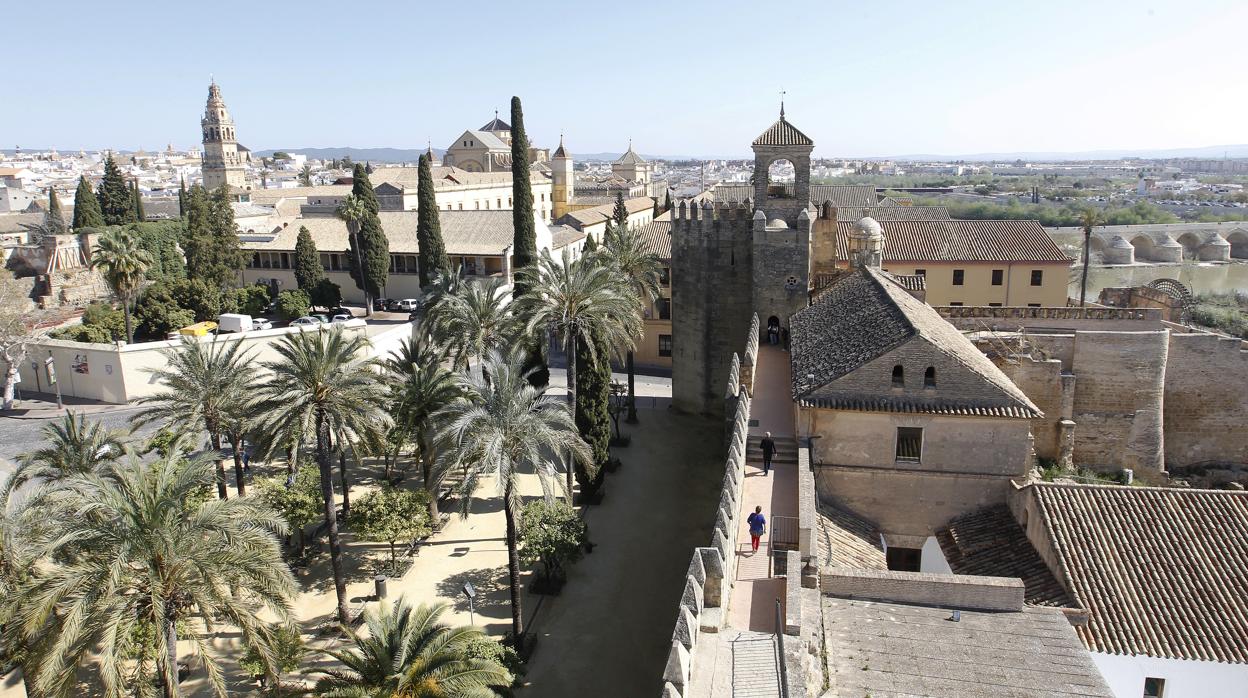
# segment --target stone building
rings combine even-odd
[[[236,138],[234,122],[222,98],[219,86],[213,81],[210,85],[204,116],[201,121],[203,150],[202,176],[205,188],[214,189],[223,185],[241,189],[248,188],[246,165],[251,161],[250,150],[240,145]]]
[[[493,119],[479,129],[465,131],[447,148],[443,158],[443,165],[454,166],[470,172],[489,172],[510,171],[512,160],[512,139],[511,126],[499,118],[497,110]],[[529,159],[531,164],[548,162],[550,158],[548,149],[534,147],[529,143]]]
[[[624,182],[635,183],[645,186],[645,196],[653,196],[652,185],[652,179],[654,172],[654,164],[647,161],[634,151],[631,139],[627,151],[614,161],[611,166],[612,174]]]

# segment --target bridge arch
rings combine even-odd
[[[1184,260],[1196,260],[1200,258],[1200,249],[1203,247],[1204,243],[1200,236],[1192,232],[1186,232],[1179,236],[1177,242],[1183,247],[1182,254]]]
[[[1151,237],[1145,234],[1138,234],[1129,241],[1135,249],[1135,260],[1154,260],[1155,250],[1155,246]]]
[[[1248,231],[1237,229],[1226,236],[1226,241],[1231,244],[1231,249],[1230,253],[1232,258],[1244,259],[1248,259]]]

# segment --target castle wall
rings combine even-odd
[[[1074,437],[1074,462],[1079,464],[1102,468],[1124,468],[1161,470],[1163,466],[1163,390],[1167,374],[1168,330],[1146,332],[1080,332],[1076,334],[1073,364],[1078,383],[1074,398],[1073,417],[1077,425]]]
[[[1248,344],[1237,339],[1202,333],[1175,333],[1170,334],[1168,359],[1166,364],[1164,394],[1165,458],[1166,464],[1179,466],[1211,461],[1248,463]]]
[[[1056,358],[1037,361],[1027,356],[1016,356],[1001,364],[1000,368],[1043,412],[1045,416],[1031,420],[1034,449],[1038,458],[1058,460],[1061,453],[1061,435],[1060,424],[1067,413],[1067,403],[1074,395],[1068,395],[1064,389],[1062,361]],[[1067,375],[1066,379],[1073,386],[1072,378]]]
[[[762,326],[766,328],[768,319],[773,316],[778,318],[782,327],[788,327],[790,316],[807,305],[810,285],[810,272],[809,257],[811,221],[804,210],[799,216],[795,228],[768,229],[763,226],[761,218],[755,219],[753,229],[752,310],[759,315]]]

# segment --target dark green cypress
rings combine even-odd
[[[62,210],[55,189],[48,187],[48,208],[45,214],[44,227],[45,231],[49,234],[55,235],[66,234],[67,230]]]
[[[536,234],[534,222],[533,199],[530,176],[528,149],[529,145],[524,126],[521,102],[519,96],[513,96],[511,103],[513,198],[514,262],[516,271],[533,265],[537,259]],[[527,289],[525,284],[517,282],[513,294],[516,298],[522,296]]]
[[[111,154],[106,159],[104,176],[97,191],[97,196],[105,225],[124,225],[135,222],[134,213],[133,196]]]
[[[144,222],[146,218],[140,191],[136,180],[131,183],[132,204],[136,222]]]
[[[593,494],[601,483],[601,474],[610,457],[609,446],[611,435],[611,423],[608,405],[611,375],[608,348],[601,341],[596,341],[595,356],[591,359],[586,342],[580,338],[576,348],[577,374],[575,421],[580,434],[593,451],[593,463],[588,466],[577,463],[575,476],[583,492]]]
[[[593,252],[598,250],[598,244],[592,234],[587,234],[583,249],[585,253]],[[608,228],[610,225],[608,222]]]
[[[390,261],[389,256],[388,241],[382,230],[378,217],[372,213],[364,216],[359,223],[359,231],[357,236],[348,236],[349,247],[345,255],[350,276],[359,288],[366,290],[370,297],[375,298],[381,297],[387,281]],[[368,283],[366,289],[356,266],[356,253],[355,242],[358,238],[360,249],[359,253],[364,269],[364,281]]]
[[[187,195],[187,191],[185,182],[185,178],[182,178],[180,182],[179,197],[179,218],[186,218]]]
[[[665,199],[663,207],[663,212],[671,211],[672,207],[671,191],[668,188],[665,193]]]
[[[319,254],[314,242],[306,226],[300,226],[294,253],[294,275],[299,288],[310,292],[321,280],[325,278],[324,271],[319,258]]]
[[[104,222],[98,200],[84,175],[80,177],[74,200],[74,212],[72,227],[76,231],[86,228],[100,228],[104,226]]]
[[[418,188],[418,209],[417,238],[419,254],[419,275],[422,288],[429,285],[437,273],[448,273],[452,270],[440,229],[440,215],[437,207],[435,190],[431,170],[431,160],[429,154],[422,154],[419,159]]]
[[[354,168],[353,173],[353,185],[352,194],[358,199],[364,202],[369,210],[375,215],[379,213],[379,202],[373,189],[364,165],[357,164]]]
[[[629,213],[627,208],[624,203],[623,192],[617,191],[616,199],[613,210],[612,219],[615,221],[617,230],[623,230],[627,228]]]
[[[652,215],[652,220],[658,218],[661,212],[659,203],[656,197],[653,202]]]
[[[210,193],[197,184],[188,192],[188,210],[186,232],[183,246],[186,257],[187,274],[191,279],[201,281],[210,288],[221,290],[236,284],[246,258],[239,241],[231,207],[228,187],[224,185]]]

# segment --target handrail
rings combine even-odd
[[[785,660],[784,643],[784,620],[780,600],[776,598],[775,605],[775,634],[777,638],[779,678],[779,686],[781,698],[788,698],[788,688],[787,669]]]

